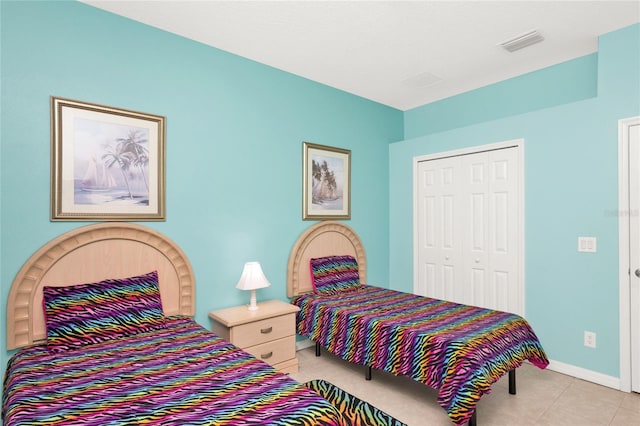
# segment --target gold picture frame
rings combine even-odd
[[[350,196],[351,181],[350,177],[351,161],[351,150],[316,144],[309,142],[303,142],[303,220],[344,219],[350,219],[351,215]]]
[[[165,118],[161,116],[51,96],[51,221],[165,221]]]

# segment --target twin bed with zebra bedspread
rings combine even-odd
[[[372,368],[411,378],[437,390],[438,401],[454,424],[475,423],[476,404],[483,395],[490,392],[492,384],[508,373],[511,393],[515,393],[515,369],[527,360],[539,368],[546,368],[549,362],[537,337],[527,321],[515,314],[440,300],[373,286],[366,285],[366,255],[360,238],[351,228],[340,222],[324,221],[311,226],[298,238],[290,254],[287,273],[287,294],[300,309],[297,315],[297,333],[315,342],[318,356],[321,346],[346,361],[368,367],[368,379]]]
[[[481,396],[490,391],[492,384],[505,374],[518,367],[526,360],[541,368],[548,366],[548,360],[534,332],[524,319],[513,314],[433,299],[376,287],[363,285],[351,291],[331,294],[308,294],[299,296],[292,302],[301,308],[297,315],[297,332],[315,342],[346,361],[409,377],[438,390],[438,402],[446,411],[453,423],[463,424],[469,421]]]
[[[6,374],[2,413],[5,426],[30,425],[122,425],[126,424],[175,425],[348,425],[336,408],[315,392],[196,324],[190,317],[168,317],[165,328],[118,339],[96,343],[69,351],[51,353],[44,344],[24,348],[11,358]]]

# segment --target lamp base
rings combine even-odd
[[[259,306],[257,305],[256,298],[256,290],[254,289],[255,290],[251,290],[251,294],[250,305],[248,306],[248,310],[252,310],[251,311],[259,309]]]

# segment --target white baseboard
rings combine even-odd
[[[308,339],[302,339],[304,340],[297,341],[296,344],[296,351],[302,350],[313,346],[315,345],[314,342]]]
[[[590,370],[557,361],[551,360],[548,369],[577,378],[615,389],[620,391],[620,380],[619,378],[607,375]]]

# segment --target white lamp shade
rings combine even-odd
[[[245,290],[253,290],[270,286],[270,283],[265,276],[262,270],[261,266],[259,262],[246,262],[241,276],[236,286],[238,289]]]
[[[241,276],[236,286],[238,289],[251,291],[250,303],[248,308],[251,312],[259,308],[256,301],[256,289],[262,288],[270,286],[270,282],[266,279],[259,262],[246,262]]]

